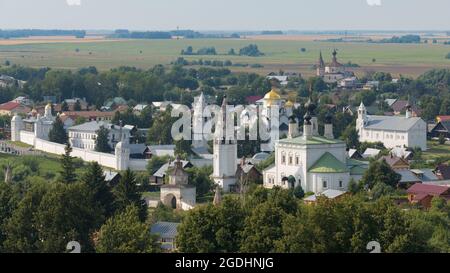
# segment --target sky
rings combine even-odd
[[[99,29],[162,30],[183,29],[206,30],[393,30],[450,30],[450,0],[276,0],[117,0],[0,0],[0,29],[36,28],[47,29],[81,29],[90,30]]]

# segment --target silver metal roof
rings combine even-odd
[[[422,119],[418,117],[412,117],[408,118],[399,116],[368,116],[368,120],[365,128],[368,129],[380,130],[397,131],[407,131],[411,129],[415,124]]]

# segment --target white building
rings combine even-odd
[[[234,126],[231,128],[227,127],[227,100],[225,95],[223,101],[221,111],[222,118],[218,119],[217,128],[222,128],[222,130],[216,130],[213,142],[213,171],[212,178],[216,184],[218,184],[225,192],[229,192],[231,187],[232,187],[236,184],[237,158],[237,143]]]
[[[419,117],[413,117],[412,114],[410,105],[407,106],[406,114],[404,117],[398,116],[384,116],[368,115],[366,108],[362,102],[358,109],[358,118],[356,122],[356,128],[358,132],[360,142],[382,142],[386,148],[404,147],[411,148],[419,148],[424,151],[427,149],[427,124]]]
[[[330,189],[346,191],[351,178],[359,180],[367,167],[366,163],[351,159],[348,159],[345,142],[340,140],[334,139],[331,121],[332,117],[327,115],[324,136],[321,136],[313,134],[312,124],[313,114],[315,107],[314,103],[307,103],[308,111],[304,118],[304,124],[303,135],[299,137],[298,124],[293,119],[289,125],[289,133],[287,138],[276,141],[275,148],[275,163],[263,171],[263,179],[265,188],[271,188],[278,186],[285,188],[291,188],[301,185],[305,192],[309,192],[320,193]]]
[[[47,104],[45,108],[44,117],[39,114],[35,116],[30,116],[27,118],[22,120],[20,116],[16,115],[12,118],[11,123],[11,137],[12,141],[21,141],[20,131],[25,131],[27,135],[37,138],[48,140],[48,135],[52,127],[56,117],[53,117],[51,104]]]
[[[132,126],[123,126],[123,127],[109,123],[101,121],[92,121],[85,123],[79,125],[73,126],[68,129],[68,133],[70,144],[74,147],[80,148],[88,150],[95,150],[97,135],[97,131],[102,127],[106,128],[109,132],[108,136],[109,144],[113,150],[119,141],[123,140],[123,142],[130,143],[131,133],[134,127]]]

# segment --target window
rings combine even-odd
[[[323,180],[323,188],[327,188],[327,181],[325,180]]]
[[[340,180],[339,183],[339,187],[342,188],[343,188],[343,181]]]
[[[282,153],[281,159],[281,163],[284,164],[286,163],[286,157],[284,153]]]
[[[288,164],[291,165],[292,165],[293,161],[293,159],[292,155],[289,155],[288,160]]]
[[[300,160],[299,162],[299,156],[296,156],[295,159],[295,164],[298,165],[299,165]]]

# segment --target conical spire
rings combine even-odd
[[[319,68],[321,68],[325,67],[325,64],[323,59],[322,52],[320,51],[318,64]]]

